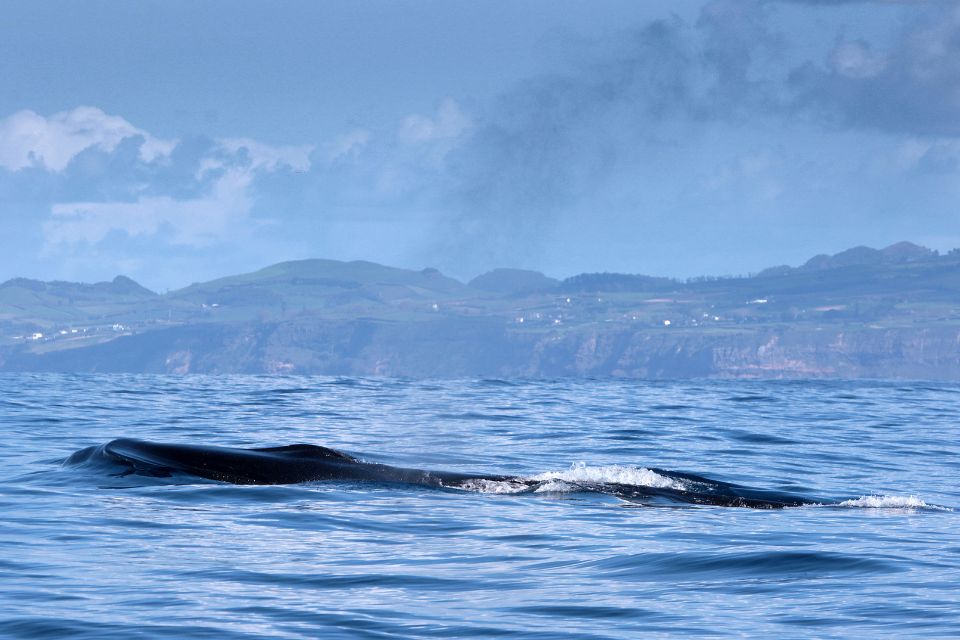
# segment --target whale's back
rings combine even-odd
[[[168,475],[177,472],[214,480],[239,484],[284,484],[347,477],[351,476],[350,469],[361,463],[354,458],[336,450],[316,445],[300,444],[254,449],[241,449],[215,446],[167,444],[126,438],[121,438],[105,444],[102,452],[113,460],[129,466],[133,472],[150,475]]]

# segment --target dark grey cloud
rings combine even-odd
[[[454,214],[444,222],[441,232],[441,262],[456,263],[462,273],[469,273],[493,265],[523,264],[536,258],[539,247],[548,241],[559,211],[596,187],[616,167],[625,151],[645,135],[651,135],[651,125],[668,118],[694,117],[693,68],[696,62],[684,32],[688,26],[675,19],[654,22],[622,38],[599,59],[584,61],[573,71],[530,79],[502,95],[479,122],[468,141],[448,157],[455,185],[447,200]]]
[[[768,11],[763,2],[755,0],[743,0],[738,2],[722,1],[709,3],[702,10],[696,26],[702,41],[699,57],[706,70],[712,73],[709,94],[705,96],[700,107],[706,117],[713,118],[728,116],[770,107],[769,103],[772,93],[768,78],[750,76],[758,55],[773,56],[784,44],[781,37],[771,31],[767,25]]]
[[[697,153],[699,136],[714,136],[702,152],[725,156],[721,137],[737,138],[741,133],[813,127],[828,136],[840,131],[892,136],[949,137],[960,135],[960,13],[955,4],[913,3],[883,18],[894,31],[884,41],[855,37],[838,20],[833,46],[812,52],[803,37],[810,24],[794,28],[771,0],[716,0],[705,5],[695,20],[673,18],[657,21],[592,46],[570,47],[580,55],[560,71],[518,83],[477,116],[470,137],[448,155],[442,204],[448,213],[423,259],[459,275],[471,275],[494,266],[536,267],[546,251],[555,251],[561,229],[569,243],[570,219],[584,227],[617,223],[596,209],[611,185],[636,195],[658,190],[665,175],[658,166],[671,146],[687,149],[670,156],[671,162]],[[643,222],[676,232],[680,225],[664,220],[670,197],[660,189],[661,198],[638,206],[633,221],[620,220],[623,231],[642,239]],[[916,161],[915,171],[938,174],[953,170],[954,146],[933,147]],[[739,195],[751,185],[729,187]],[[805,4],[855,4],[824,1]],[[731,153],[752,153],[747,147]],[[798,64],[803,54],[812,59]]]
[[[895,133],[953,136],[960,134],[960,11],[952,8],[946,11],[937,11],[905,27],[890,47],[880,48],[862,40],[839,40],[825,63],[808,63],[794,71],[789,78],[790,87],[795,91],[794,110],[845,128],[866,128]]]
[[[611,178],[644,164],[643,148],[671,144],[671,127],[723,118],[741,118],[754,112],[767,100],[765,83],[750,77],[755,56],[776,48],[778,40],[766,30],[764,3],[759,0],[709,3],[693,25],[677,18],[656,21],[599,45],[565,71],[522,82],[503,94],[481,118],[467,142],[449,155],[453,186],[445,202],[452,214],[443,222],[439,241],[440,264],[466,274],[489,266],[535,264],[539,248],[550,241],[554,224],[564,208],[576,206]]]

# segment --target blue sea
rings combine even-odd
[[[480,380],[426,381],[316,377],[89,375],[0,375],[0,634],[4,638],[462,638],[809,637],[960,637],[960,385],[921,382],[777,381],[646,382],[614,380]],[[534,491],[514,492],[496,482],[462,491],[353,481],[266,486],[109,474],[95,468],[62,464],[73,452],[120,437],[248,448],[310,442],[390,465],[547,479]],[[643,484],[653,468],[696,474],[727,482],[819,498],[820,504],[772,510],[673,503],[645,503],[578,489],[581,479]]]

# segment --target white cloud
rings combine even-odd
[[[210,245],[220,241],[247,218],[252,207],[252,198],[248,192],[253,176],[248,170],[231,169],[214,181],[208,194],[198,198],[179,200],[164,196],[144,196],[132,202],[81,202],[57,204],[52,207],[51,217],[42,225],[48,251],[56,246],[83,243],[96,244],[102,241],[113,231],[121,231],[130,236],[151,236],[162,232],[170,234],[169,240],[172,244],[198,247]]]
[[[244,170],[272,172],[285,167],[297,172],[305,173],[311,169],[310,156],[314,149],[314,145],[284,146],[273,146],[248,138],[228,138],[217,140],[212,154],[201,159],[196,175],[197,179],[201,179],[209,172],[236,165],[238,159],[242,156],[246,159]]]
[[[63,171],[74,157],[92,147],[111,153],[125,138],[142,137],[139,154],[141,160],[148,163],[170,155],[178,141],[157,138],[133,125],[119,116],[112,116],[95,107],[81,106],[69,111],[59,112],[47,118],[29,110],[20,111],[0,120],[0,167],[13,171],[35,166],[56,172]]]
[[[372,135],[370,131],[365,129],[357,129],[340,136],[324,147],[326,161],[332,163],[345,158],[355,158],[366,145],[370,142]]]
[[[447,98],[440,104],[434,117],[429,117],[417,114],[407,116],[401,123],[398,133],[399,141],[406,144],[417,144],[441,141],[449,141],[458,137],[471,127],[472,121],[460,108],[458,104],[452,98]]]
[[[310,171],[313,146],[273,146],[248,138],[227,138],[214,141],[197,163],[188,184],[173,185],[204,194],[197,197],[182,199],[156,192],[163,187],[163,181],[129,186],[128,192],[141,193],[134,201],[77,201],[52,204],[48,219],[43,223],[44,249],[47,254],[76,245],[96,246],[116,231],[131,237],[154,238],[161,243],[194,247],[208,246],[246,234],[251,225],[250,213],[253,207],[253,183],[258,175],[286,168],[299,172]],[[0,166],[15,170],[37,165],[52,171],[63,171],[76,155],[89,147],[111,152],[126,138],[142,138],[139,148],[140,159],[147,163],[169,155],[177,143],[156,138],[117,116],[110,116],[93,107],[80,107],[46,118],[30,111],[21,111],[0,122]]]
[[[257,170],[274,171],[285,166],[297,172],[308,172],[311,166],[310,155],[314,147],[310,145],[290,146],[272,146],[247,138],[230,138],[218,140],[218,148],[228,154],[235,155],[246,152],[250,162],[250,169]]]

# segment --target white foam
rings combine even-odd
[[[499,494],[510,494],[519,493],[529,490],[528,485],[522,482],[509,480],[499,481],[483,479],[470,479],[459,484],[456,488],[480,493]]]
[[[686,485],[682,482],[657,473],[647,468],[616,465],[604,466],[589,466],[581,462],[573,464],[567,471],[551,471],[532,476],[526,479],[540,482],[555,481],[561,481],[565,483],[584,484],[618,484],[687,490]]]
[[[944,507],[940,507],[933,505],[929,505],[917,496],[902,496],[873,495],[842,501],[837,506],[855,508],[896,509],[944,509]]]
[[[539,485],[535,490],[534,493],[565,493],[577,491],[577,487],[561,480],[548,480]]]
[[[646,468],[616,465],[602,466],[590,466],[580,461],[564,471],[551,471],[532,476],[510,480],[471,479],[456,485],[463,490],[491,494],[513,494],[531,491],[531,483],[539,483],[532,490],[536,493],[564,493],[580,491],[585,484],[615,484],[688,490],[685,483],[660,474]]]

